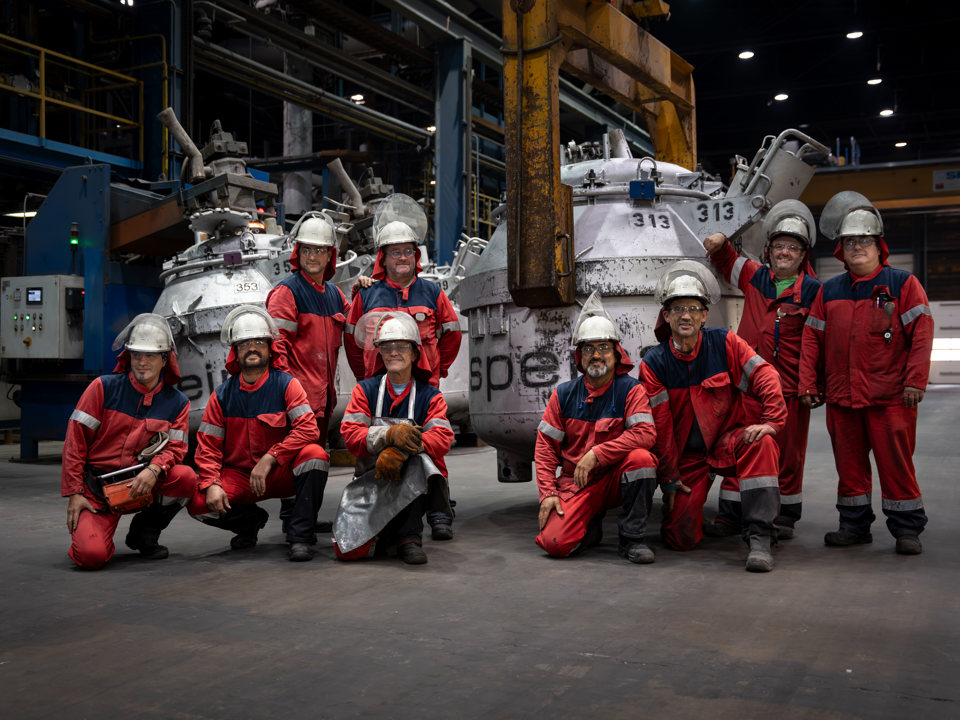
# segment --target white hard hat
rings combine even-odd
[[[332,247],[336,244],[335,235],[335,228],[332,220],[323,213],[312,212],[305,215],[297,224],[292,231],[294,240],[298,243],[305,245],[317,247]]]
[[[797,200],[787,199],[779,202],[773,206],[764,219],[763,232],[768,242],[778,235],[787,234],[805,242],[808,248],[814,247],[816,240],[816,227],[813,216],[805,204]]]
[[[381,343],[392,341],[408,341],[417,345],[421,344],[419,329],[415,320],[407,313],[385,314],[378,324],[375,333],[374,345],[378,347]]]
[[[142,352],[157,353],[168,352],[175,349],[172,333],[166,319],[159,315],[151,313],[143,313],[136,316],[118,335],[113,344],[113,351],[119,351],[122,347],[133,352]]]
[[[698,298],[706,305],[712,305],[720,299],[721,293],[719,285],[712,271],[701,263],[689,260],[683,260],[673,263],[660,278],[655,289],[655,301],[662,306],[676,298],[687,297]]]
[[[843,219],[840,225],[838,233],[838,238],[857,236],[881,236],[883,233],[882,223],[878,213],[874,210],[873,212],[867,209],[856,209],[848,213]]]
[[[832,240],[848,236],[860,236],[864,235],[883,236],[883,227],[881,215],[865,196],[855,191],[838,192],[826,203],[820,217],[819,227],[822,234]]]
[[[405,243],[409,243],[418,244],[419,239],[413,229],[408,225],[401,221],[392,221],[385,225],[378,233],[376,237],[376,247],[379,249],[389,245]]]
[[[598,291],[593,291],[584,303],[574,328],[573,335],[573,345],[577,346],[584,342],[606,340],[618,343],[620,339],[619,331],[611,316],[607,313],[602,304],[602,299]]]
[[[276,337],[277,329],[272,317],[263,308],[252,305],[242,305],[235,308],[229,313],[224,321],[221,332],[221,342],[226,345],[232,345],[243,340],[258,339],[272,340]]]

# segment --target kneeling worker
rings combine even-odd
[[[558,386],[551,395],[538,430],[535,453],[536,473],[540,503],[538,544],[552,556],[561,557],[600,543],[604,511],[618,507],[619,554],[634,563],[653,563],[654,553],[644,542],[649,513],[656,486],[656,459],[651,453],[656,433],[646,392],[640,382],[627,374],[634,367],[619,341],[619,330],[602,306],[596,291],[586,301],[573,333],[576,365],[583,375]]]
[[[383,369],[355,385],[341,425],[341,434],[348,450],[358,458],[355,477],[345,488],[334,525],[335,551],[339,559],[352,560],[366,557],[374,545],[376,554],[384,554],[395,546],[398,557],[407,564],[424,564],[428,559],[422,548],[423,516],[427,509],[427,491],[432,482],[446,487],[447,470],[443,459],[453,444],[454,432],[446,417],[447,407],[440,391],[429,383],[431,370],[420,350],[421,340],[416,321],[406,312],[387,312],[373,327],[372,344],[378,350]]]

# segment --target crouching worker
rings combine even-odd
[[[184,499],[196,491],[196,475],[192,469],[179,463],[187,452],[189,401],[175,386],[180,379],[173,338],[165,319],[157,314],[140,314],[121,331],[112,348],[121,351],[113,374],[96,378],[83,393],[68,422],[63,452],[62,495],[68,498],[67,525],[73,539],[68,555],[82,569],[99,569],[114,555],[113,537],[123,511],[111,509],[104,492],[105,483],[112,484],[113,478],[103,477],[127,468],[129,473],[119,475],[128,500],[143,502],[147,507],[133,516],[125,541],[128,547],[151,559],[166,559],[169,550],[158,542],[160,535],[183,505]]]
[[[372,551],[382,556],[395,546],[398,557],[407,564],[424,564],[428,558],[422,548],[423,516],[428,508],[428,487],[434,483],[446,490],[448,475],[444,460],[453,443],[454,433],[446,417],[447,407],[440,391],[429,383],[431,369],[420,351],[421,340],[416,322],[409,314],[387,312],[373,327],[371,341],[378,351],[384,370],[354,386],[341,426],[341,434],[348,450],[358,457],[355,478],[345,487],[334,525],[335,551],[338,558],[348,561],[365,557]]]
[[[536,473],[540,503],[538,544],[552,556],[561,557],[600,543],[605,510],[618,507],[619,554],[634,563],[653,563],[655,553],[644,543],[649,513],[656,486],[656,459],[650,452],[657,436],[646,392],[640,382],[627,374],[634,367],[619,341],[619,331],[602,306],[596,291],[586,301],[574,331],[576,367],[583,375],[558,386],[551,395],[538,430],[535,453]]]
[[[198,446],[195,457],[199,473],[199,491],[188,504],[190,514],[205,523],[235,533],[229,544],[234,551],[256,546],[259,531],[268,521],[268,512],[256,504],[259,499],[295,497],[285,531],[291,561],[311,561],[316,543],[316,519],[322,500],[329,467],[329,456],[318,442],[319,432],[307,396],[298,380],[273,366],[272,342],[277,336],[272,319],[263,308],[245,304],[234,309],[224,321],[220,340],[231,347],[225,365],[231,377],[214,391],[206,407],[197,436]]]
[[[665,502],[669,512],[661,525],[661,536],[669,547],[678,550],[691,550],[702,538],[703,507],[712,483],[711,472],[735,477],[740,488],[744,540],[750,545],[745,569],[754,572],[768,572],[774,567],[771,546],[779,504],[778,451],[773,435],[784,427],[786,410],[777,371],[736,334],[724,328],[704,328],[709,305],[720,299],[720,286],[709,268],[694,261],[680,261],[671,265],[660,279],[654,292],[670,334],[644,356],[639,375],[648,393],[657,431],[656,453],[659,458],[659,480],[672,497]],[[746,425],[741,393],[748,393],[760,401],[761,409],[757,424]]]

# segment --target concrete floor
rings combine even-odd
[[[311,564],[286,562],[275,501],[265,503],[273,518],[253,552],[231,553],[227,534],[179,515],[163,538],[173,554],[166,561],[145,561],[123,547],[103,572],[76,571],[65,554],[69,543],[57,461],[28,465],[4,462],[0,466],[0,610],[0,716],[14,720],[33,718],[410,718],[937,718],[960,717],[960,595],[957,470],[960,465],[960,388],[938,388],[923,402],[916,460],[930,521],[922,557],[898,557],[882,522],[874,525],[874,544],[843,549],[824,547],[823,533],[836,527],[835,480],[822,409],[813,414],[804,514],[795,539],[780,544],[773,573],[758,576],[742,570],[746,551],[739,539],[707,540],[695,551],[681,555],[654,542],[656,565],[634,566],[616,557],[615,524],[608,518],[606,543],[577,559],[550,560],[534,544],[537,505],[534,485],[498,485],[492,449],[455,450],[448,463],[459,514],[454,542],[425,542],[430,564],[411,568],[394,559],[338,564],[328,543]],[[330,518],[350,471],[341,469],[331,478],[323,508]],[[122,545],[126,517],[116,539]]]

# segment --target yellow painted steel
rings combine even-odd
[[[873,168],[852,168],[839,171],[816,172],[800,199],[811,208],[820,208],[835,194],[843,190],[854,190],[864,195],[880,209],[894,209],[943,207],[960,205],[960,189],[937,188],[934,175],[936,171],[952,171],[960,173],[960,162],[945,162],[937,164]]]
[[[508,255],[508,288],[515,302],[526,307],[547,307],[574,303],[572,216],[572,189],[560,183],[559,134],[559,70],[565,50],[558,32],[556,3],[539,0],[505,0],[503,5],[504,29],[504,72]]]
[[[574,300],[572,215],[572,190],[560,183],[559,72],[561,68],[645,116],[658,159],[693,169],[696,164],[695,98],[692,66],[610,4],[571,0],[503,0],[504,91],[508,246],[508,286],[515,302],[521,306],[544,307],[571,304]]]

